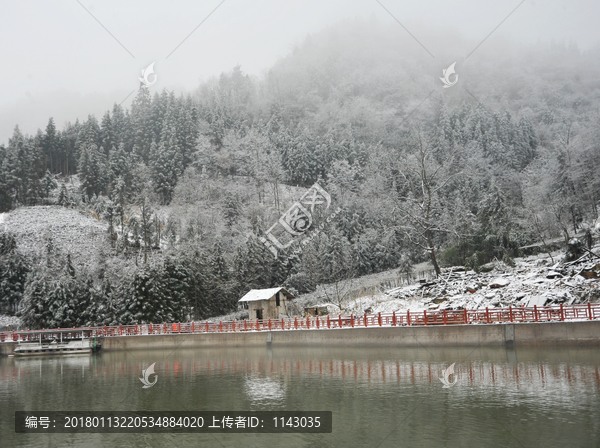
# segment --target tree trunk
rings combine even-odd
[[[433,266],[436,273],[436,276],[440,276],[441,272],[441,271],[437,262],[435,251],[435,244],[432,236],[431,231],[428,227],[426,233],[428,248]]]
[[[430,251],[430,255],[432,263],[434,267],[436,274],[436,276],[440,276],[441,272],[441,271],[437,262],[437,261],[434,248],[433,247]]]

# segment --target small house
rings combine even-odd
[[[277,288],[263,289],[252,289],[239,300],[240,306],[248,310],[250,319],[277,319],[284,315],[291,314],[290,303],[294,296],[281,286]]]
[[[321,305],[316,305],[309,307],[305,307],[304,310],[304,316],[321,316],[328,315],[329,313],[328,305],[327,304],[323,304]]]

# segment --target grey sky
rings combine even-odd
[[[35,133],[38,128],[44,128],[51,115],[60,129],[66,121],[83,120],[91,112],[98,117],[138,87],[142,69],[154,62],[158,81],[151,89],[193,90],[202,81],[240,64],[244,72],[260,76],[280,57],[284,56],[309,33],[313,33],[344,19],[374,17],[385,24],[395,21],[375,0],[310,0],[296,1],[254,0],[248,1],[226,0],[167,60],[167,56],[222,0],[196,1],[80,1],[114,36],[118,42],[75,0],[3,0],[0,4],[0,50],[2,69],[0,73],[0,143],[6,143],[17,123],[25,133]],[[452,29],[476,43],[480,42],[519,4],[521,0],[459,0],[455,1],[423,0],[413,1],[379,0],[432,53],[444,43],[432,41],[430,31],[439,28]],[[529,43],[544,41],[575,41],[583,51],[599,43],[600,31],[597,22],[600,17],[600,3],[596,0],[527,0],[492,34],[495,38],[503,36]],[[466,48],[457,58],[464,57],[473,48]],[[122,104],[129,107],[131,97]],[[485,51],[485,42],[477,51]]]

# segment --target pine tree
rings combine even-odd
[[[66,207],[71,203],[69,195],[65,184],[64,181],[61,184],[61,186],[59,194],[57,203],[61,206]]]
[[[43,148],[45,164],[44,169],[50,171],[50,173],[55,173],[60,171],[60,139],[57,133],[53,118],[51,117],[48,122],[43,139]]]
[[[173,193],[178,180],[183,172],[183,163],[181,150],[178,144],[176,125],[173,107],[168,107],[160,143],[158,145],[154,142],[152,143],[151,156],[152,163],[151,170],[154,189],[161,199],[162,204],[169,204],[172,198]]]
[[[133,278],[132,294],[122,302],[121,318],[124,323],[179,322],[187,320],[187,309],[189,289],[189,280],[190,274],[184,266],[176,261],[168,258],[160,265],[145,264],[136,271]]]
[[[12,197],[9,190],[10,186],[8,173],[4,170],[8,170],[8,161],[5,165],[5,160],[7,160],[7,150],[4,145],[0,145],[0,213],[6,212],[10,210],[12,206]]]
[[[81,183],[81,193],[88,198],[90,198],[95,195],[97,196],[104,193],[107,187],[108,179],[107,162],[106,157],[102,148],[98,148],[94,143],[89,142],[82,148],[79,163],[78,170]]]
[[[52,283],[52,277],[48,272],[48,268],[42,265],[37,267],[32,276],[29,280],[24,294],[23,307],[20,315],[24,326],[31,329],[44,328],[57,328],[55,317],[57,314],[57,306],[51,293],[55,290]]]
[[[111,150],[116,144],[113,128],[111,117],[109,112],[107,111],[102,118],[100,134],[101,143],[101,147],[104,148],[105,157],[109,158]]]
[[[41,328],[50,328],[80,326],[82,323],[81,318],[85,310],[89,305],[89,298],[86,287],[79,284],[69,257],[63,258],[48,244],[47,249],[46,260],[34,268],[32,277],[28,282],[25,290],[21,317],[24,325],[32,329]],[[64,268],[60,269],[61,264]]]
[[[30,267],[26,258],[20,252],[17,248],[17,244],[15,236],[9,233],[1,232],[0,235],[0,308],[10,314],[15,314],[19,305],[22,300],[27,276],[30,271]]]
[[[140,205],[141,213],[139,224],[139,230],[142,241],[142,245],[144,253],[144,264],[146,264],[148,260],[148,252],[152,249],[152,245],[153,235],[155,229],[153,217],[153,212],[148,200],[144,197]]]
[[[156,124],[152,122],[152,115],[151,110],[152,102],[148,88],[141,86],[132,104],[131,111],[131,119],[132,143],[138,156],[148,165],[150,157],[150,146],[152,142],[153,133],[153,129]]]
[[[42,180],[42,186],[44,194],[44,198],[49,196],[51,191],[57,188],[57,184],[49,170],[46,170],[46,174]]]
[[[41,149],[40,145],[41,137],[34,139],[24,137],[16,125],[12,138],[9,139],[9,144],[6,149],[2,166],[4,190],[5,197],[4,201],[11,207],[19,205],[35,205],[39,199],[43,194],[40,179],[43,175],[43,167]]]
[[[123,111],[122,107],[115,103],[112,110],[111,121],[111,135],[114,140],[111,149],[114,145],[114,147],[119,148],[122,143],[125,149],[128,148],[131,152],[131,146],[128,146],[128,126],[129,118]]]
[[[238,198],[229,192],[224,199],[223,210],[224,217],[226,222],[229,227],[233,226],[237,222],[238,222],[241,215],[242,208]]]

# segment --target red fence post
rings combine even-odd
[[[425,309],[424,311],[424,324],[426,327],[427,323],[427,313]]]
[[[310,329],[310,319],[308,315],[307,314],[307,319],[306,326],[307,324],[307,329]]]
[[[285,322],[283,316],[281,319],[281,329],[284,330],[285,330]]]
[[[232,323],[232,328],[233,332],[236,332],[236,323],[235,318]]]
[[[338,320],[339,328],[342,328],[343,325],[342,324],[341,314],[338,315]]]
[[[256,322],[256,330],[259,331],[260,331],[259,319],[257,317]]]
[[[298,320],[296,316],[294,319],[294,324],[296,331],[298,328]]]
[[[167,325],[168,324],[164,323],[164,334],[167,334]]]
[[[364,313],[364,326],[367,327],[367,313]]]
[[[178,333],[181,333],[181,324],[179,321],[178,326]]]
[[[119,328],[119,332],[122,337],[123,332],[122,327],[122,323]]]
[[[138,326],[136,323],[135,328],[135,335],[138,335]]]
[[[538,322],[538,318],[537,305],[534,305],[534,321],[537,322]]]
[[[561,321],[564,321],[564,314],[563,305],[561,302],[560,307],[560,317]]]
[[[316,326],[318,330],[320,327],[320,320],[318,315],[316,318]]]
[[[352,313],[351,316],[351,326],[354,327],[354,317]]]
[[[219,332],[222,332],[223,330],[222,321],[220,321],[219,324]]]
[[[509,318],[510,322],[514,322],[513,321],[512,306],[509,306]]]
[[[443,324],[446,325],[447,323],[447,314],[445,308],[443,311]]]
[[[272,328],[271,322],[271,318],[269,318],[268,321],[268,327],[270,331]]]
[[[396,315],[395,311],[393,312],[393,316],[392,320],[393,326],[397,326],[397,322]]]
[[[489,309],[487,306],[486,308],[486,321],[489,325],[490,321]]]
[[[108,327],[104,326],[104,336],[107,336],[107,328]]]
[[[330,318],[328,314],[327,317],[327,328],[330,328]]]
[[[588,302],[588,312],[589,320],[592,320],[592,313],[591,304],[592,303]]]
[[[380,328],[382,325],[382,321],[381,312],[379,312],[378,315],[378,321]]]
[[[467,308],[463,309],[464,321],[465,324],[468,324],[468,318],[467,309],[465,309]]]
[[[247,331],[247,319],[244,319],[244,331]]]
[[[410,319],[410,312],[411,311],[407,310],[407,323],[410,327],[411,324]]]

